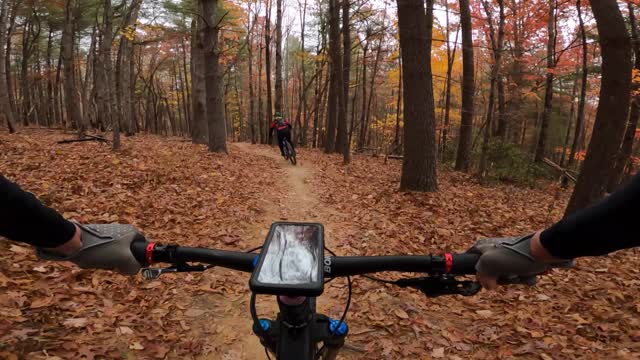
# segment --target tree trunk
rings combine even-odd
[[[365,147],[366,141],[367,127],[366,123],[367,95],[367,54],[369,42],[368,44],[368,40],[363,47],[362,82],[362,110],[360,116],[360,129],[358,141],[358,150],[359,150]]]
[[[377,75],[377,71],[379,67],[382,49],[382,37],[378,43],[371,76],[368,101],[367,101],[365,118],[363,131],[363,146],[366,146],[370,141],[370,137],[368,137],[368,134],[371,121],[371,109],[374,97],[375,97],[375,83]]]
[[[312,147],[317,149],[318,145],[318,129],[320,125],[320,111],[322,92],[323,64],[320,58],[321,51],[324,47],[320,48],[322,41],[319,39],[317,47],[317,55],[315,61],[315,70],[318,75],[314,92],[314,115],[312,135]],[[320,23],[320,29],[319,37],[321,37],[324,32],[324,23],[321,18]]]
[[[283,102],[284,98],[283,85],[283,78],[282,80],[283,73],[282,50],[282,0],[276,0],[276,44],[275,85],[275,112],[277,112],[284,116],[283,111]]]
[[[398,24],[400,39],[400,44],[403,58],[404,106],[405,129],[404,136],[404,155],[400,189],[414,191],[437,191],[436,166],[436,150],[435,117],[433,94],[431,86],[431,66],[429,61],[423,61],[431,58],[430,50],[431,30],[427,26],[429,22],[428,18],[433,16],[433,8],[428,5],[426,17],[424,2],[413,0],[397,0],[398,10]]]
[[[548,0],[549,7],[548,24],[547,62],[544,106],[542,119],[535,155],[535,162],[542,162],[546,154],[549,127],[551,120],[553,101],[553,97],[554,93],[553,86],[555,75],[556,55],[555,48],[557,36],[555,32],[556,24],[556,0]]]
[[[445,108],[442,135],[442,147],[441,151],[442,159],[444,162],[447,148],[447,142],[449,134],[451,102],[451,87],[453,66],[455,61],[459,32],[459,27],[457,27],[453,50],[451,49],[450,42],[446,41],[447,57],[447,68],[445,90]],[[446,28],[446,38],[449,39],[449,14],[448,1],[445,2]],[[398,120],[396,126],[398,129]]]
[[[205,72],[206,94],[206,112],[208,120],[209,146],[209,152],[222,152],[227,153],[226,142],[226,130],[224,114],[223,81],[222,76],[222,72],[219,66],[219,62],[220,52],[218,46],[219,21],[218,6],[219,8],[218,0],[200,0],[202,3],[203,13],[205,48]]]
[[[267,98],[266,101],[266,122],[265,131],[269,132],[271,122],[272,122],[273,111],[272,107],[273,103],[272,97],[271,76],[271,31],[270,27],[271,13],[271,0],[266,0],[267,4],[267,12],[265,22],[265,65],[266,87]],[[269,143],[273,144],[273,140],[271,137],[268,139]]]
[[[583,138],[582,134],[584,131],[584,119],[586,100],[588,74],[587,51],[587,39],[584,22],[583,20],[581,6],[581,0],[577,0],[576,6],[578,14],[580,32],[582,43],[582,71],[580,100],[578,105],[576,123],[572,145],[567,167],[574,167],[576,154],[579,150]]]
[[[53,87],[53,80],[52,75],[54,71],[52,62],[53,34],[53,30],[49,23],[49,30],[47,42],[46,59],[46,77],[47,81],[46,88],[46,104],[47,122],[48,126],[52,126],[54,122],[54,118]],[[0,40],[0,44],[5,42],[1,41]]]
[[[38,19],[34,17],[35,10],[32,3],[31,8],[27,10],[28,12],[25,21],[22,37],[22,50],[20,79],[21,103],[21,108],[22,122],[24,126],[28,126],[29,124],[34,122],[33,112],[31,98],[31,94],[32,84],[29,84],[29,73],[28,71],[30,58],[34,51],[34,47],[37,43],[37,34],[32,40],[31,36],[34,32],[34,22],[38,22]],[[37,31],[39,34],[39,23]]]
[[[191,101],[192,103],[191,97],[189,76],[187,70],[187,53],[185,41],[185,37],[181,38],[182,60],[182,76],[184,81],[182,86],[184,95],[185,103],[184,103],[186,119],[187,119],[187,132],[191,137],[193,124],[191,116],[192,108]],[[135,88],[136,87],[132,86],[132,93],[135,93]],[[132,113],[132,123],[134,116]],[[133,58],[131,63],[133,66]],[[133,75],[133,71],[131,71],[132,77]]]
[[[192,142],[196,144],[208,144],[209,136],[206,107],[205,63],[203,30],[204,26],[202,18],[198,17],[192,23],[191,59],[192,113],[191,117],[192,121]],[[202,13],[202,8],[200,0],[199,3],[199,12]]]
[[[266,134],[267,130],[263,130],[264,125],[263,116],[262,81],[262,63],[263,65],[262,56],[263,41],[264,39],[264,25],[262,28],[262,32],[259,37],[260,41],[258,49],[258,73],[257,90],[258,96],[257,103],[258,101],[257,117],[259,137],[258,141],[262,144],[266,144]]]
[[[461,122],[459,134],[459,141],[455,169],[459,171],[467,172],[470,168],[474,107],[475,83],[473,42],[472,33],[471,16],[469,4],[469,0],[459,0],[460,6],[460,17],[462,37],[463,67],[462,94],[461,117]]]
[[[61,43],[61,50],[64,69],[64,86],[66,110],[68,119],[72,127],[77,128],[79,135],[83,136],[86,130],[86,125],[82,118],[79,107],[79,101],[75,81],[74,48],[74,32],[75,24],[74,13],[76,6],[76,0],[65,0],[65,16],[64,25]]]
[[[12,5],[8,28],[7,31],[5,67],[6,71],[7,93],[8,91],[9,101],[14,119],[16,118],[17,110],[17,106],[15,97],[14,93],[13,78],[11,70],[11,53],[13,33],[15,28],[15,24],[18,11],[20,7],[20,1],[16,1],[14,0],[13,3],[9,2],[8,1],[7,6]]]
[[[101,31],[101,40],[99,48],[95,70],[96,76],[96,81],[94,85],[96,89],[97,103],[98,110],[97,115],[98,123],[103,124],[106,126],[112,126],[114,138],[113,146],[115,151],[119,145],[119,138],[115,139],[115,135],[119,135],[119,127],[112,121],[115,117],[111,110],[112,99],[110,95],[110,88],[111,84],[109,81],[111,66],[111,52],[113,40],[112,37],[113,31],[111,17],[111,0],[104,0],[103,5],[103,19]]]
[[[343,92],[342,85],[342,57],[340,51],[341,47],[340,40],[340,30],[339,25],[340,21],[338,0],[329,0],[329,12],[328,16],[329,26],[329,54],[330,60],[330,81],[327,116],[327,131],[325,135],[325,153],[333,153],[336,149],[336,133],[341,102]]]
[[[130,63],[133,61],[133,40],[135,35],[136,24],[142,0],[133,0],[124,18],[122,27],[125,35],[121,35],[120,39],[118,59],[116,65],[116,97],[118,102],[119,118],[124,130],[127,135],[133,135],[132,127],[133,117],[131,101],[133,96],[131,80],[132,76]]]
[[[622,182],[623,176],[633,150],[633,147],[638,121],[640,117],[640,100],[638,94],[633,94],[631,101],[631,109],[625,134],[615,162],[615,165],[612,171],[607,188],[609,192],[613,192]],[[634,69],[640,72],[640,42],[634,8],[631,3],[627,3],[631,28],[632,47],[635,58]]]
[[[350,144],[348,138],[348,120],[349,108],[348,104],[350,84],[351,56],[350,10],[350,4],[349,0],[342,0],[342,15],[343,55],[343,60],[342,81],[343,89],[342,102],[343,106],[340,113],[338,128],[337,147],[342,149],[343,159],[343,164],[349,164],[351,160],[350,157]]]
[[[487,175],[488,167],[488,156],[490,137],[492,130],[493,118],[495,110],[495,99],[496,91],[500,75],[500,71],[503,47],[505,19],[504,5],[503,0],[497,0],[500,10],[497,40],[495,34],[491,12],[490,8],[487,1],[482,1],[488,18],[490,32],[491,44],[494,62],[491,73],[491,80],[487,114],[485,124],[483,143],[481,153],[479,172],[480,177],[483,178]]]
[[[600,199],[604,194],[609,176],[613,167],[613,163],[622,140],[629,110],[631,69],[632,69],[630,41],[622,15],[615,0],[590,1],[592,9],[597,25],[602,57],[602,74],[600,98],[591,140],[579,178],[564,215],[569,215],[580,209],[585,207]]]
[[[396,119],[394,141],[394,151],[397,151],[401,143],[400,130],[400,122],[402,102],[402,88],[403,84],[402,79],[402,59],[401,48],[398,49],[399,54],[398,59],[398,68],[399,72],[398,81],[398,86],[396,104]]]
[[[7,25],[9,9],[7,2],[2,2],[0,5],[0,114],[4,119],[8,127],[9,133],[15,133],[16,130],[13,116],[13,112],[11,108],[10,100],[6,80],[7,72],[11,70],[6,67],[6,58],[8,55],[5,50],[6,50],[4,45],[7,41]]]
[[[571,102],[570,113],[565,134],[565,138],[564,140],[562,152],[559,164],[562,167],[564,167],[566,156],[567,149],[569,145],[572,123],[575,116],[575,98],[577,93],[578,83],[577,77],[579,71],[579,67],[577,65],[575,73],[576,77],[574,80],[571,97]]]
[[[248,59],[249,85],[249,120],[251,141],[252,145],[259,141],[257,138],[255,123],[256,122],[255,115],[255,96],[254,89],[253,66],[253,36],[251,22],[251,10],[249,7],[247,22],[247,29]],[[254,26],[257,22],[257,14],[255,14],[253,22]]]

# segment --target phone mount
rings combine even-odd
[[[417,289],[424,293],[428,297],[433,298],[445,295],[453,295],[472,296],[476,294],[481,290],[481,286],[478,282],[465,280],[461,281],[457,280],[454,276],[448,275],[435,275],[432,276],[416,278],[402,279],[396,281],[395,285],[402,287],[409,287]]]

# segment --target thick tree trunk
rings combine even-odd
[[[602,77],[599,103],[593,132],[582,170],[566,211],[564,215],[568,215],[597,201],[604,195],[608,179],[610,175],[616,155],[622,140],[629,111],[631,70],[632,70],[630,40],[617,0],[599,0],[590,2],[597,25],[602,57]]]
[[[76,128],[80,136],[83,136],[86,130],[86,125],[79,110],[79,102],[75,80],[75,69],[73,56],[74,54],[74,23],[75,25],[74,13],[76,6],[76,0],[65,0],[65,19],[61,43],[61,50],[64,69],[64,88],[66,109],[68,120],[72,127]]]
[[[7,2],[2,2],[0,5],[0,114],[4,119],[4,121],[0,121],[0,124],[4,122],[6,123],[10,134],[16,131],[13,115],[13,112],[11,108],[10,99],[6,81],[7,72],[11,70],[6,68],[6,59],[7,55],[5,46],[4,45],[7,41],[7,26],[9,7]]]
[[[615,165],[609,178],[607,190],[612,193],[622,182],[623,176],[633,150],[633,146],[637,127],[640,116],[640,100],[638,95],[635,93],[631,100],[631,109],[625,134],[615,162]],[[631,28],[631,32],[632,46],[635,58],[634,69],[640,72],[640,42],[634,8],[632,4],[628,3],[629,16]]]
[[[208,121],[209,143],[209,152],[222,152],[227,153],[226,142],[226,130],[224,112],[224,105],[222,72],[219,65],[220,52],[218,47],[219,19],[218,11],[219,5],[218,0],[202,0],[205,47],[205,72],[206,94],[206,110]]]
[[[423,61],[431,58],[430,50],[431,30],[427,26],[429,15],[425,16],[425,10],[424,1],[408,0],[397,0],[398,10],[398,25],[403,59],[404,107],[405,130],[404,135],[404,155],[400,188],[404,190],[417,191],[437,191],[436,166],[436,150],[435,117],[433,94],[431,84],[431,66],[429,61]],[[426,12],[432,16],[433,9],[428,7]]]
[[[474,107],[475,84],[474,59],[471,19],[469,0],[460,0],[460,16],[462,37],[463,69],[462,92],[461,121],[455,170],[467,172],[470,168]]]
[[[202,18],[198,17],[192,23],[191,59],[192,113],[191,117],[192,121],[192,142],[196,144],[208,144],[209,136],[206,107],[205,63],[203,31],[204,27]],[[200,13],[202,13],[202,7],[199,5]]]

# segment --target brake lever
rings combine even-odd
[[[145,280],[153,280],[159,278],[162,274],[166,273],[189,272],[202,272],[212,267],[211,265],[191,265],[184,263],[173,266],[164,268],[146,268],[142,269],[142,275]]]
[[[478,293],[481,289],[481,285],[475,281],[458,281],[454,276],[440,275],[438,276],[433,276],[416,278],[402,279],[395,282],[395,284],[401,287],[409,287],[417,289],[424,293],[428,297],[433,298],[445,295],[453,295],[472,296]]]

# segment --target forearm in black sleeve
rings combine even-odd
[[[638,173],[627,186],[609,196],[595,205],[572,214],[543,232],[541,236],[541,243],[553,256],[568,259],[584,256],[596,256],[606,254],[618,250],[640,246],[640,231],[638,225],[640,221],[640,173]]]
[[[55,247],[63,244],[71,239],[75,232],[75,226],[54,210],[45,206],[32,194],[24,191],[15,184],[0,175],[0,236],[13,240],[43,247]]]

